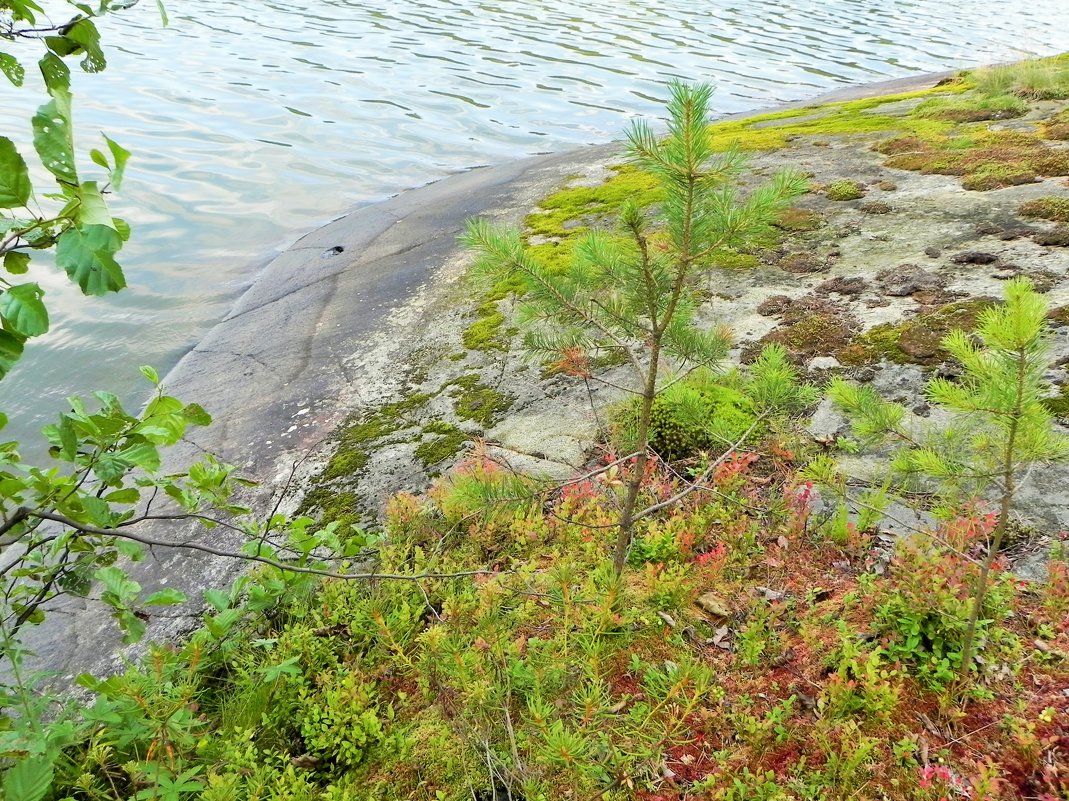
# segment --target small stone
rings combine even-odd
[[[726,619],[731,617],[732,613],[722,598],[711,592],[707,592],[697,598],[695,602],[702,610],[713,617]]]
[[[810,360],[806,367],[808,371],[837,369],[842,366],[837,358],[830,356],[819,356]]]
[[[907,263],[893,268],[880,271],[876,276],[877,283],[885,295],[893,297],[905,297],[923,290],[933,290],[943,288],[944,280],[939,276],[916,265]]]
[[[936,247],[929,247],[924,250],[925,255],[931,258],[939,258],[942,254],[941,249]]]
[[[997,255],[980,251],[967,251],[953,256],[951,261],[956,264],[967,264],[986,265],[995,263],[999,260]]]

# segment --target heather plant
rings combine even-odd
[[[654,217],[631,203],[621,211],[619,233],[591,232],[577,243],[572,259],[563,270],[538,262],[525,247],[520,231],[498,228],[483,220],[471,220],[462,241],[478,253],[478,270],[493,282],[518,281],[524,295],[519,317],[526,326],[525,345],[533,353],[552,357],[566,364],[589,364],[590,354],[611,353],[626,359],[633,382],[628,389],[640,398],[635,423],[636,460],[624,490],[613,561],[617,575],[624,569],[639,507],[639,495],[649,453],[655,407],[669,362],[682,370],[717,364],[727,353],[728,341],[725,331],[698,326],[696,316],[700,303],[698,280],[716,268],[718,257],[766,240],[779,213],[806,188],[804,179],[790,172],[779,172],[770,182],[743,196],[735,182],[745,166],[740,152],[713,153],[706,130],[712,87],[670,84],[668,137],[659,138],[646,123],[637,122],[628,133],[628,156],[637,167],[655,177],[663,198]]]

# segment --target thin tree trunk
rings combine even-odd
[[[621,513],[613,562],[614,572],[618,578],[625,568],[633,532],[634,516],[648,458],[648,445],[652,408],[656,395],[656,383],[659,370],[660,338],[658,337],[652,342],[650,362],[645,385],[642,395],[637,437],[640,452],[636,459],[627,487],[627,492]]]
[[[1015,442],[1019,426],[1027,365],[1027,355],[1023,350],[1018,353],[1018,364],[1015,406],[1010,422],[1004,454],[1002,470],[1003,490],[1000,501],[1000,510],[993,538],[983,563],[972,601],[969,619],[962,650],[961,676],[965,679],[969,674],[973,654],[975,635],[986,594],[989,575],[995,559],[1000,551],[1008,525],[1015,490],[1014,461]]]

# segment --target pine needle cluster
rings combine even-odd
[[[521,318],[527,348],[534,354],[566,359],[575,354],[608,351],[622,354],[631,366],[634,393],[641,397],[636,433],[639,455],[623,506],[614,562],[619,573],[625,564],[639,487],[649,447],[651,415],[665,367],[684,370],[715,364],[726,356],[731,343],[725,330],[698,326],[695,317],[701,302],[696,281],[716,268],[717,255],[764,242],[780,212],[807,187],[802,176],[783,171],[760,187],[744,193],[737,182],[746,165],[738,150],[715,154],[709,144],[708,121],[712,87],[670,83],[668,136],[660,138],[646,122],[636,122],[627,135],[629,161],[656,178],[663,198],[654,215],[631,203],[624,206],[616,232],[593,231],[580,240],[563,272],[541,263],[526,249],[520,231],[472,219],[461,241],[478,254],[477,270],[492,281],[516,280],[522,288]]]

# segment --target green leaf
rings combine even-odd
[[[28,283],[10,287],[0,295],[0,314],[6,326],[25,337],[39,336],[49,330],[49,320],[47,310],[41,299],[44,292],[37,283]]]
[[[230,598],[226,593],[220,590],[213,589],[203,591],[203,597],[205,601],[218,611],[222,611],[226,609],[230,606]]]
[[[21,356],[24,348],[23,344],[24,340],[9,332],[0,330],[0,379],[7,375]]]
[[[90,150],[90,159],[97,165],[110,170],[110,165],[105,155],[98,149],[95,148]]]
[[[25,76],[25,68],[19,63],[17,59],[9,54],[0,52],[0,72],[3,72],[12,84],[17,87],[22,86]]]
[[[132,504],[137,503],[140,499],[140,492],[135,486],[113,491],[103,496],[105,501],[114,504]]]
[[[145,605],[156,606],[165,606],[181,604],[187,602],[187,596],[182,592],[173,588],[165,588],[149,595],[144,601]]]
[[[161,0],[156,0],[157,9],[160,15],[162,25],[166,28],[169,24],[169,20],[164,4]]]
[[[4,258],[4,269],[13,275],[20,275],[25,274],[28,270],[31,259],[30,255],[26,253],[17,251],[9,251]]]
[[[78,195],[79,203],[75,217],[79,226],[102,225],[114,229],[114,225],[105,201],[95,181],[87,181],[81,183],[78,189]]]
[[[131,599],[141,591],[141,585],[129,578],[125,571],[118,567],[110,566],[96,570],[95,577],[114,598],[121,601]]]
[[[124,219],[117,217],[113,217],[112,222],[120,236],[122,241],[124,242],[129,240],[131,233],[131,229],[128,223]]]
[[[147,365],[143,365],[139,367],[140,372],[154,385],[159,385],[159,377],[157,371],[152,367]]]
[[[66,29],[65,37],[78,45],[80,49],[84,51],[85,57],[81,63],[82,69],[89,73],[98,73],[106,68],[106,59],[100,45],[100,34],[94,22],[89,19],[82,19]]]
[[[154,445],[148,442],[142,442],[127,447],[120,451],[118,456],[132,465],[152,473],[160,468],[160,458],[158,450]]]
[[[33,758],[16,760],[13,766],[6,771],[4,778],[4,796],[7,801],[41,801],[50,790],[53,780],[53,756],[40,756]]]
[[[85,495],[80,500],[90,523],[95,526],[101,528],[107,528],[112,526],[113,522],[110,506],[106,501],[93,495]]]
[[[70,87],[70,71],[66,64],[58,57],[52,53],[48,53],[39,60],[39,67],[50,95],[57,91],[68,91]]]
[[[110,182],[113,189],[119,191],[123,178],[126,165],[131,153],[107,136],[103,135],[111,153],[114,162],[114,166],[111,171]]]
[[[300,657],[292,657],[279,664],[261,667],[256,670],[264,675],[266,681],[273,682],[285,675],[290,675],[297,676],[302,675],[302,671],[298,665]]]
[[[183,416],[192,424],[200,426],[207,426],[211,424],[212,420],[211,415],[198,404],[191,403],[186,405],[182,412]]]
[[[29,199],[32,187],[26,163],[17,150],[12,140],[6,137],[0,137],[0,208],[16,208],[25,206]]]
[[[56,261],[87,295],[101,295],[111,291],[117,291],[125,287],[125,280],[120,266],[112,256],[122,245],[120,235],[113,229],[99,224],[69,229],[59,237],[56,252]]]
[[[62,184],[77,185],[78,181],[75,163],[71,114],[71,98],[68,90],[61,88],[51,89],[53,99],[39,108],[31,121],[34,132],[34,146],[43,164],[57,179]]]

